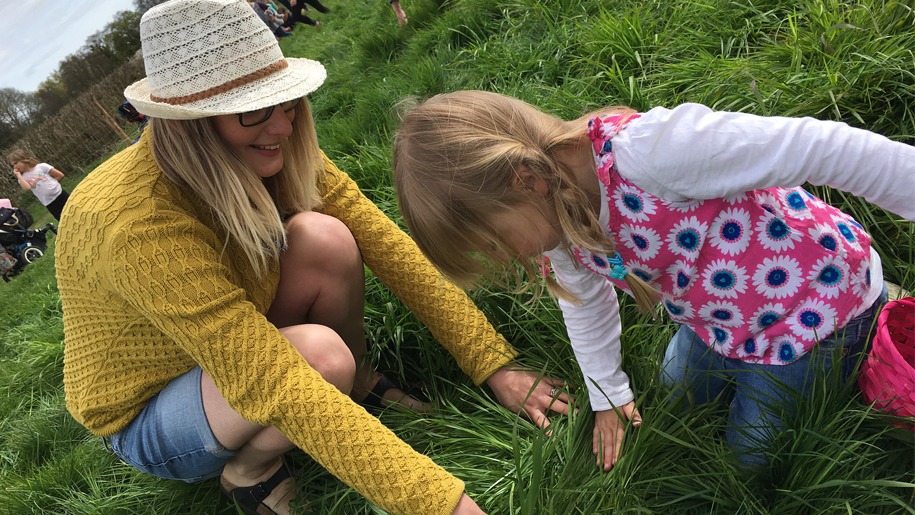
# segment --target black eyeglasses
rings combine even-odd
[[[239,123],[245,127],[251,127],[263,123],[269,119],[278,105],[284,112],[288,112],[294,109],[302,99],[296,98],[279,104],[248,112],[238,113]]]

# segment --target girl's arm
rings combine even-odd
[[[625,431],[629,420],[635,425],[641,424],[641,417],[635,406],[634,397],[628,378],[622,369],[621,344],[621,323],[616,292],[612,284],[604,278],[575,266],[565,249],[558,249],[547,253],[557,281],[581,302],[575,303],[560,299],[559,304],[563,314],[571,343],[588,389],[592,408],[595,413],[592,447],[597,466],[608,472],[613,467],[620,454]]]
[[[593,411],[602,411],[622,406],[634,400],[628,377],[622,369],[621,344],[621,324],[617,294],[613,285],[601,276],[575,266],[570,256],[561,248],[546,253],[557,281],[581,302],[575,303],[560,299],[558,303],[562,311],[568,335],[588,390]]]
[[[65,176],[62,172],[57,169],[52,167],[49,171],[49,175],[53,178],[58,181],[62,180]]]
[[[734,112],[717,112],[698,104],[683,104],[673,109],[655,108],[642,115],[612,140],[619,173],[651,193],[670,200],[719,198],[759,188],[799,186],[807,182],[817,185],[826,185],[861,196],[876,205],[915,221],[915,147],[894,141],[876,133],[851,127],[844,123],[805,118],[766,117]]]
[[[18,170],[14,170],[14,174],[20,187],[25,191],[29,191],[32,187],[32,183],[23,177]]]

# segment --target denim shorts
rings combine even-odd
[[[198,366],[169,382],[125,428],[106,439],[112,451],[126,463],[139,470],[161,478],[176,479],[191,483],[218,476],[225,465],[237,452],[226,449],[217,441],[207,421],[203,406],[201,386],[202,369]]]

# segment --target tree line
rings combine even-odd
[[[110,151],[112,145],[120,139],[110,120],[99,108],[100,104],[116,119],[116,108],[122,100],[123,87],[143,76],[142,62],[138,54],[140,47],[139,22],[143,12],[166,0],[133,0],[134,10],[116,12],[113,21],[87,39],[84,45],[61,61],[57,69],[32,92],[26,92],[13,88],[0,88],[0,145],[5,157],[12,148],[22,147],[31,151],[41,160],[54,163],[60,169],[78,167],[86,164],[99,152]],[[19,193],[10,174],[0,174],[0,197],[18,198]]]
[[[112,22],[88,38],[83,46],[60,62],[57,69],[32,92],[26,92],[13,88],[0,88],[0,148],[7,148],[32,128],[55,116],[69,101],[101,81],[129,60],[140,48],[139,21],[144,11],[166,0],[133,0],[135,10],[117,12]]]

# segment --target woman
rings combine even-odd
[[[397,401],[406,395],[374,371],[367,359],[363,322],[364,263],[425,322],[477,384],[486,381],[502,404],[545,427],[547,409],[567,414],[569,398],[556,392],[557,381],[508,367],[515,352],[462,292],[439,276],[411,242],[319,150],[306,96],[324,82],[324,67],[309,59],[285,59],[270,31],[244,2],[233,0],[173,0],[150,9],[140,21],[147,77],[127,88],[125,97],[152,121],[140,140],[93,171],[74,191],[59,231],[57,247],[58,283],[63,304],[66,345],[64,378],[68,409],[90,432],[107,438],[114,452],[135,468],[160,476],[192,482],[218,476],[225,492],[249,513],[287,513],[294,488],[280,457],[296,446],[378,505],[393,513],[483,513],[463,491],[463,483],[404,443],[356,403]]]
[[[41,203],[45,206],[55,219],[59,221],[63,208],[67,201],[69,194],[62,188],[60,181],[65,177],[61,171],[46,163],[41,163],[30,153],[22,149],[16,149],[9,154],[8,161],[19,185],[23,190],[32,192]]]

